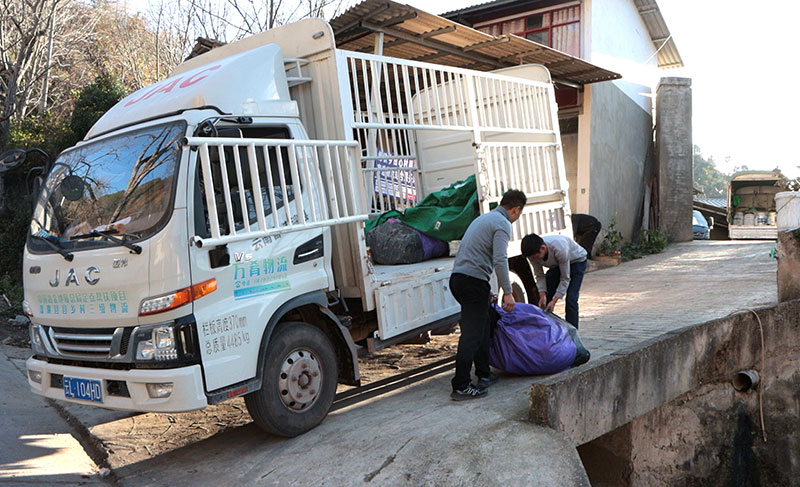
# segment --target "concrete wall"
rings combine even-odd
[[[692,107],[691,80],[687,78],[662,78],[657,91],[657,100],[656,147],[659,185],[658,192],[658,228],[667,234],[671,241],[692,241],[692,218],[693,182]]]
[[[616,215],[617,229],[621,231],[625,240],[629,241],[638,234],[637,218],[641,211],[644,188],[642,179],[648,147],[652,136],[652,117],[613,83],[597,83],[591,87],[591,134],[590,151],[591,191],[589,197],[589,213],[599,219],[605,229]]]
[[[573,383],[561,383],[558,392],[543,385],[533,385],[531,416],[568,434],[575,442],[593,486],[747,485],[782,486],[796,485],[800,474],[800,322],[800,299],[757,310],[757,316],[748,311],[676,331],[615,356],[601,358],[594,368],[576,374]],[[757,369],[761,378],[760,390],[737,392],[730,384],[735,371]],[[763,396],[764,430],[760,420],[759,391]],[[591,439],[605,429],[606,433]]]
[[[778,300],[781,302],[800,298],[800,265],[800,230],[796,230],[789,232],[779,230],[778,234],[777,245],[778,268],[777,270]]]
[[[570,209],[571,213],[576,213],[578,194],[578,161],[577,157],[578,149],[578,134],[562,134],[561,136],[563,151],[566,174],[569,185],[568,194],[570,205]]]

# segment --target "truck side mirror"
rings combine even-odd
[[[0,157],[0,173],[13,169],[21,164],[25,161],[27,154],[25,150],[21,149],[13,149],[3,153]]]
[[[709,230],[713,229],[714,225],[714,218],[715,217],[711,216],[707,218],[707,219]]]
[[[83,181],[79,176],[73,175],[67,175],[60,184],[60,189],[63,196],[70,201],[78,201],[83,197],[85,185]]]

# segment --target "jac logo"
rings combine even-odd
[[[86,269],[83,276],[87,284],[92,285],[96,285],[100,279],[96,274],[100,273],[99,267],[91,266]],[[72,267],[67,273],[67,275],[64,281],[64,286],[67,287],[71,284],[78,286],[80,285],[77,272]],[[54,279],[48,282],[52,288],[60,285],[60,270],[56,269]]]
[[[208,77],[207,72],[214,71],[220,68],[223,64],[219,64],[206,68],[187,77],[182,76],[172,80],[168,80],[154,86],[149,90],[140,96],[125,103],[125,108],[144,100],[146,100],[159,93],[170,93],[174,88],[184,89],[197,83]]]

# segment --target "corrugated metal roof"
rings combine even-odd
[[[384,33],[383,54],[387,56],[486,71],[523,64],[541,64],[548,68],[554,80],[569,84],[579,85],[622,78],[618,74],[556,50],[514,35],[495,37],[455,22],[391,0],[366,0],[330,21],[336,37],[337,47],[360,52],[373,52],[375,38],[380,31]]]
[[[682,59],[678,51],[675,43],[658,6],[655,0],[633,0],[647,28],[655,48],[658,50],[657,54],[658,64],[660,68],[676,68],[684,66]]]
[[[512,5],[521,1],[519,0],[491,0],[473,5],[441,14],[442,17],[449,18],[453,18],[465,14],[469,14],[482,11],[488,7],[494,8]]]
[[[637,9],[647,28],[655,49],[658,50],[657,57],[659,68],[676,68],[684,65],[675,43],[658,6],[656,0],[634,0]],[[494,0],[442,14],[443,17],[454,19],[460,16],[471,16],[500,8],[510,7],[517,3],[521,3],[520,0]]]
[[[727,203],[726,199],[722,198],[714,198],[698,197],[694,197],[694,203],[705,206],[705,207],[723,209],[723,210],[727,208]]]

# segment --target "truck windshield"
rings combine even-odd
[[[44,185],[34,210],[30,230],[34,238],[29,241],[30,249],[38,251],[51,251],[53,242],[60,248],[73,250],[103,246],[120,245],[120,241],[140,240],[151,236],[165,225],[170,216],[180,152],[180,142],[186,131],[185,123],[178,122],[143,129],[105,139],[64,153],[57,160]],[[106,235],[116,235],[112,240]]]

